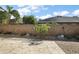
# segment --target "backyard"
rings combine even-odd
[[[8,5],[6,5],[4,9],[1,5],[0,8],[0,53],[7,54],[11,54],[9,53],[14,54],[12,53],[17,54],[31,53],[35,54],[33,53],[44,53],[48,54],[46,53],[53,54],[67,54],[65,53],[74,54],[79,53],[79,17],[75,16],[69,17],[70,16],[65,17],[67,16],[58,16],[46,18],[47,19],[38,18],[34,15],[26,15],[25,16],[25,11],[23,16],[21,16],[19,11],[12,6]],[[33,12],[32,9],[31,11]]]

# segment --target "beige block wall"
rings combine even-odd
[[[5,32],[3,33],[7,32],[20,33],[29,33],[33,32],[33,27],[35,26],[31,25],[27,24],[29,25],[0,25],[0,31]]]
[[[60,25],[56,25],[54,28],[53,26],[49,29],[48,34],[49,35],[56,35],[61,34],[70,35],[74,35],[79,34],[79,24],[62,24]],[[17,34],[25,33],[29,33],[36,34],[36,32],[34,30],[34,25],[26,24],[28,25],[0,25],[0,32],[6,33],[6,32],[19,33]],[[64,28],[65,29],[62,28],[63,26]]]

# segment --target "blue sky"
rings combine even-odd
[[[14,9],[18,10],[18,11],[20,14],[22,18],[24,15],[33,15],[37,18],[39,19],[40,17],[42,19],[50,17],[56,16],[60,15],[58,16],[79,16],[79,5],[11,5],[15,8]],[[5,5],[1,6],[4,8],[5,8]]]

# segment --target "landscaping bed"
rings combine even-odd
[[[65,53],[70,54],[79,54],[79,42],[67,41],[55,41],[59,47],[63,50],[64,50]]]

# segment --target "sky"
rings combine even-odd
[[[33,15],[38,19],[43,19],[56,16],[79,16],[79,5],[12,5],[14,9],[18,10],[19,13],[22,18],[24,15],[28,16],[29,15]],[[6,9],[6,5],[0,5],[5,9]]]

